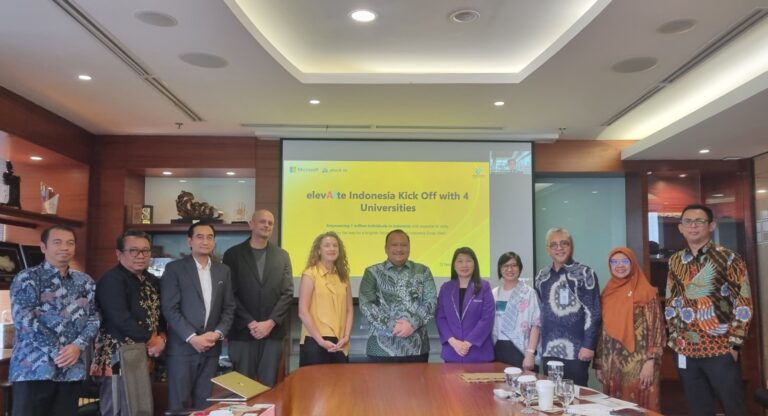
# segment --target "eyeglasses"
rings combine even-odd
[[[122,252],[125,253],[127,252],[130,256],[135,258],[140,256],[138,255],[140,254],[144,257],[149,257],[151,254],[151,249],[143,249],[131,248],[129,249],[123,249]]]
[[[690,219],[692,218],[683,218],[681,222],[682,225],[690,227],[693,226],[697,227],[702,226],[709,223],[710,221],[706,219],[700,218]]]
[[[558,242],[551,242],[548,247],[551,249],[555,249],[559,247],[562,248],[569,248],[571,245],[570,241],[566,240],[562,240]]]
[[[616,266],[620,265],[629,266],[631,263],[630,259],[611,259],[610,258],[609,263],[611,266]]]
[[[503,270],[508,269],[518,268],[519,266],[518,264],[514,263],[510,264],[505,264],[501,266],[502,271]]]

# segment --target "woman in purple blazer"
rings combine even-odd
[[[489,283],[481,279],[477,257],[471,248],[463,247],[455,251],[452,262],[451,280],[441,287],[437,302],[436,322],[440,335],[442,346],[441,356],[445,362],[490,362],[494,360],[492,333],[495,311],[495,303]]]

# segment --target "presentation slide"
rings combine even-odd
[[[510,142],[447,142],[283,140],[282,193],[280,222],[281,246],[291,254],[295,278],[299,278],[306,262],[313,238],[327,231],[335,231],[342,238],[347,251],[355,292],[365,268],[386,259],[384,248],[386,234],[395,229],[403,229],[411,237],[411,259],[429,266],[439,283],[450,277],[452,254],[457,247],[469,246],[477,253],[482,278],[497,280],[496,261],[501,252],[514,251],[532,266],[532,188],[530,143]]]
[[[355,255],[348,257],[352,276],[361,276],[367,266],[381,261],[383,242],[387,233],[395,228],[405,230],[419,245],[419,260],[433,267],[433,275],[449,277],[451,256],[457,242],[474,249],[483,265],[490,261],[489,216],[489,171],[487,162],[418,162],[286,161],[283,179],[284,199],[282,233],[284,237],[283,247],[291,253],[307,251],[307,241],[327,230],[334,230]],[[318,218],[312,213],[323,213]],[[487,276],[487,269],[482,272]]]

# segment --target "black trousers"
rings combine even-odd
[[[563,379],[572,379],[576,385],[584,386],[588,386],[589,370],[590,361],[572,360],[567,360],[555,357],[542,357],[542,364],[546,376],[547,372],[547,363],[550,361],[561,361],[564,365],[564,372]]]
[[[305,336],[304,343],[300,345],[299,366],[301,367],[310,365],[323,364],[348,363],[349,361],[348,356],[341,351],[333,353],[329,352],[318,344],[315,339],[309,336]],[[338,338],[334,337],[324,337],[322,338],[335,344],[338,342]]]
[[[517,367],[522,368],[522,363],[524,359],[524,354],[515,347],[514,343],[508,340],[498,340],[494,345],[495,362],[496,361],[502,362]]]
[[[18,381],[12,383],[13,405],[13,416],[73,416],[77,414],[79,397],[82,386],[82,381],[68,382],[40,381]]]
[[[523,361],[525,357],[523,353],[514,345],[514,343],[508,340],[498,340],[494,345],[495,361],[501,362],[515,367],[522,368]],[[538,366],[535,366],[533,371],[538,373]]]
[[[192,355],[168,355],[166,361],[168,384],[168,409],[175,411],[190,409],[201,410],[209,406],[207,399],[211,396],[212,390],[211,378],[215,376],[218,365],[218,356],[213,355],[196,354]]]
[[[425,363],[428,362],[429,357],[429,353],[424,353],[424,354],[409,356],[374,356],[368,355],[368,362],[377,363],[417,363],[421,362]]]
[[[720,356],[704,358],[694,358],[686,357],[686,369],[681,369],[678,365],[678,370],[684,389],[689,409],[689,414],[700,416],[715,416],[715,397],[720,400],[727,416],[739,416],[747,414],[745,404],[744,394],[739,363],[735,361],[730,353]]]

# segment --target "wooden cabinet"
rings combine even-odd
[[[0,206],[0,224],[4,225],[3,241],[25,245],[39,245],[41,232],[47,227],[56,224],[61,224],[74,228],[79,246],[71,266],[79,270],[85,270],[87,251],[87,233],[86,222],[88,211],[89,166],[77,160],[70,158],[50,149],[39,146],[24,138],[0,131],[0,157],[13,162],[14,173],[20,177],[20,197],[21,209],[7,206]],[[42,202],[40,198],[40,188],[42,182],[58,194],[58,207],[56,215],[42,213]],[[0,282],[0,289],[8,289],[9,281]]]

